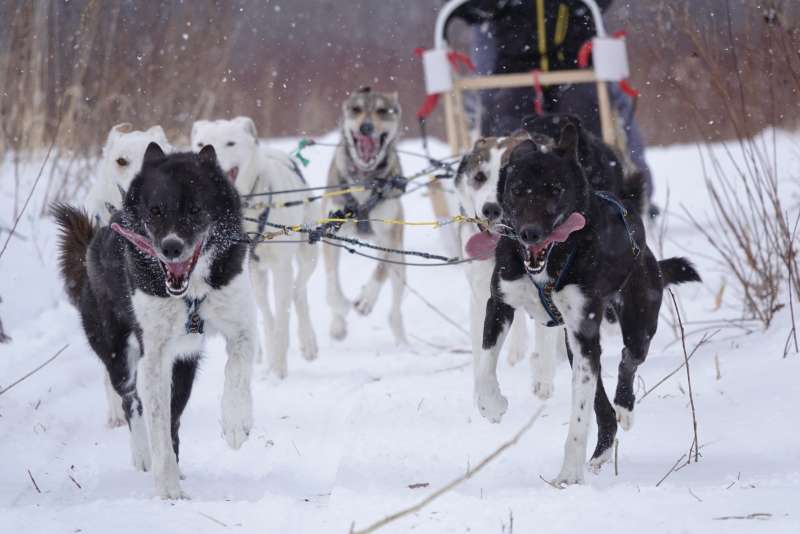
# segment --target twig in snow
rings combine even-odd
[[[229,527],[228,526],[227,524],[207,514],[198,511],[197,513],[202,516],[211,521],[225,528]]]
[[[428,487],[430,484],[426,482],[422,482],[424,483],[415,483],[408,485],[409,490],[410,489],[419,489]]]
[[[4,389],[0,389],[0,395],[4,394],[11,389],[40,370],[57,358],[61,353],[69,347],[69,344],[66,344],[60,349],[50,358],[42,364],[36,368],[14,382]]]
[[[670,474],[672,474],[683,459],[686,458],[686,454],[684,452],[678,459],[664,476],[657,482],[655,486],[658,487],[667,479]]]
[[[691,488],[687,488],[689,493],[699,502],[703,502],[703,500],[694,493]]]
[[[714,362],[715,360],[716,379],[717,381],[721,380],[721,371],[719,359],[719,355],[715,353]]]
[[[693,443],[689,451],[689,460],[691,460],[692,452],[694,448],[694,458],[695,462],[699,462],[699,451],[698,428],[691,379],[691,375],[689,365],[689,358],[685,341],[685,334],[683,325],[675,296],[671,289],[668,288],[676,313],[680,330],[685,363],[689,396],[692,416],[693,430]]]
[[[469,470],[464,474],[428,496],[417,504],[392,514],[377,522],[361,530],[355,530],[355,523],[351,524],[350,534],[369,534],[399,519],[408,515],[419,511],[441,496],[472,477],[480,471],[509,448],[515,445],[521,438],[534,424],[544,410],[544,406],[541,406],[526,424],[516,433],[512,439],[506,442],[476,465],[474,469]]]
[[[712,519],[716,520],[767,520],[772,517],[772,513],[753,513],[742,516],[730,516],[716,517]]]
[[[675,369],[660,380],[652,387],[648,390],[638,399],[637,403],[641,402],[653,391],[681,370],[687,364],[683,362]],[[691,352],[689,353],[688,358],[691,359],[700,348],[707,343],[717,334],[722,330],[716,330],[710,334],[706,333],[695,345]]]
[[[69,476],[68,474],[69,479],[75,484],[78,489],[82,489],[82,487],[74,477],[70,474]]]
[[[42,493],[31,472],[30,469],[27,469],[27,472],[32,483],[36,491],[40,494]]]
[[[558,490],[562,490],[565,488],[558,485],[553,482],[546,479],[540,474],[539,473],[539,478],[548,485],[553,488]]]
[[[27,208],[37,186],[43,174],[45,168],[58,139],[58,135],[63,116],[61,112],[61,105],[59,108],[58,119],[52,141],[45,156],[36,178],[20,211],[16,217],[0,252],[1,259],[6,250],[11,239],[15,234],[18,224]]]

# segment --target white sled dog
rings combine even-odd
[[[111,211],[118,210],[122,207],[122,191],[126,191],[135,176],[141,168],[146,149],[151,142],[157,143],[168,154],[172,149],[161,126],[156,125],[144,131],[135,131],[130,123],[120,123],[110,129],[102,153],[102,158],[97,170],[96,177],[87,197],[86,206],[88,214],[101,225],[109,224]]]
[[[462,224],[460,228],[460,237],[463,255],[478,260],[465,265],[465,270],[471,289],[470,314],[470,327],[473,355],[475,359],[480,354],[482,342],[486,304],[490,297],[490,284],[495,265],[495,247],[499,237],[494,226],[500,222],[502,213],[498,197],[498,185],[501,166],[507,155],[520,140],[529,138],[522,132],[505,138],[484,138],[477,141],[472,150],[462,160],[455,177],[455,187],[462,213],[468,217],[485,220],[486,225]],[[557,362],[566,357],[563,329],[548,328],[535,323],[535,349],[531,355],[531,364],[533,376],[533,393],[542,400],[552,396],[554,375]],[[511,328],[511,345],[508,355],[509,362],[513,365],[525,358],[528,343],[527,319],[520,310]],[[474,368],[476,401],[481,388],[486,386],[475,360]]]
[[[110,130],[102,152],[102,157],[96,173],[96,178],[91,187],[85,204],[87,213],[98,226],[108,225],[112,212],[121,209],[124,192],[129,188],[131,182],[141,168],[146,149],[151,142],[155,142],[165,151],[169,153],[172,149],[161,126],[156,125],[144,131],[135,131],[129,122],[114,125]],[[106,424],[111,428],[126,425],[126,420],[121,399],[110,383],[107,373],[103,373],[108,406]]]
[[[328,185],[347,188],[360,184],[366,184],[366,190],[324,200],[323,210],[326,214],[329,209],[342,210],[345,215],[364,221],[355,225],[344,225],[339,232],[370,240],[382,247],[403,249],[403,225],[370,224],[366,219],[403,219],[403,208],[396,179],[403,174],[395,147],[401,121],[401,112],[397,93],[372,92],[367,86],[352,93],[342,106],[341,139],[329,170]],[[407,344],[401,309],[402,300],[405,287],[405,269],[403,265],[378,262],[372,275],[354,304],[356,311],[364,316],[372,312],[383,284],[388,276],[392,287],[392,300],[389,323],[397,345]],[[342,291],[339,274],[340,248],[327,246],[324,250],[327,284],[327,299],[333,314],[330,333],[334,339],[345,339],[347,332],[346,315],[351,305]],[[380,256],[387,261],[404,261],[401,255],[381,252]]]
[[[297,315],[301,353],[306,360],[315,360],[319,352],[315,332],[311,322],[307,294],[307,283],[316,266],[318,256],[317,245],[299,244],[254,245],[250,255],[251,277],[258,305],[262,313],[269,370],[281,379],[288,375],[289,320],[290,306],[293,301]],[[194,123],[191,134],[192,148],[197,151],[207,145],[214,145],[220,165],[241,195],[306,188],[306,183],[298,166],[288,155],[260,144],[253,120],[247,117],[238,117],[231,120],[199,121]],[[244,197],[242,202],[246,232],[276,231],[265,222],[282,225],[311,224],[320,218],[319,206],[311,203],[281,208],[273,204],[303,199],[308,193],[293,193],[272,196]],[[274,315],[268,299],[268,284],[270,271],[274,278]],[[294,259],[297,265],[297,275],[294,274]]]

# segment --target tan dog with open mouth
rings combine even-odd
[[[347,187],[355,185],[366,185],[368,190],[324,199],[323,213],[333,209],[343,209],[363,222],[356,225],[344,225],[339,233],[355,232],[359,237],[366,238],[383,247],[403,249],[403,227],[399,225],[370,224],[364,220],[371,218],[403,219],[403,209],[400,199],[403,190],[395,186],[395,179],[403,175],[395,145],[400,125],[401,110],[396,93],[375,92],[368,88],[362,88],[351,95],[342,105],[341,141],[329,170],[328,185]],[[401,306],[405,283],[405,266],[381,262],[377,264],[372,276],[353,305],[362,316],[371,313],[383,284],[388,276],[392,286],[392,300],[389,323],[396,342],[403,345],[407,342],[401,311]],[[334,339],[343,339],[347,333],[346,315],[351,305],[343,293],[339,276],[339,248],[326,245],[324,252],[327,280],[327,299],[333,313],[330,333]],[[380,253],[384,260],[402,261],[403,257],[392,253]]]

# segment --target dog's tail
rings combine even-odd
[[[623,184],[622,196],[624,201],[641,216],[645,213],[646,194],[646,181],[645,176],[641,171],[636,171],[625,177]]]
[[[61,273],[65,283],[65,288],[71,303],[77,306],[79,302],[82,289],[87,279],[86,257],[90,242],[96,232],[96,228],[86,211],[63,203],[58,202],[51,205],[51,212],[60,228],[59,251],[59,260]]]
[[[688,259],[681,257],[674,257],[659,261],[659,266],[662,273],[665,285],[675,285],[690,282],[700,282],[701,278],[694,266]]]

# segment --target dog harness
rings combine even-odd
[[[201,304],[203,303],[207,296],[207,295],[199,299],[197,298],[191,299],[187,297],[183,299],[187,309],[187,319],[185,325],[186,334],[204,334],[204,321],[200,316],[198,311]]]
[[[345,194],[345,205],[343,210],[338,210],[329,216],[336,218],[336,215],[343,215],[339,218],[353,218],[357,220],[356,226],[359,233],[366,234],[372,234],[373,232],[371,224],[369,220],[370,212],[379,204],[388,198],[394,198],[387,195],[393,190],[398,190],[401,194],[405,192],[408,180],[400,175],[387,178],[373,178],[363,185],[370,190],[370,195],[364,203],[359,203],[355,197],[350,193]]]
[[[530,255],[527,246],[523,246],[524,251],[524,265],[528,278],[537,290],[540,301],[550,319],[545,326],[550,327],[556,327],[564,324],[563,316],[554,303],[552,297],[553,292],[563,290],[563,280],[574,259],[577,249],[573,248],[557,276],[555,281],[549,280],[541,285],[536,282],[528,266]],[[605,191],[595,191],[594,195],[612,205],[618,212],[624,224],[634,259],[638,257],[642,248],[635,241],[633,229],[628,220],[629,211],[612,193]],[[552,251],[552,246],[547,255],[547,262],[549,262],[549,256]],[[626,285],[629,278],[629,274],[622,286]]]

